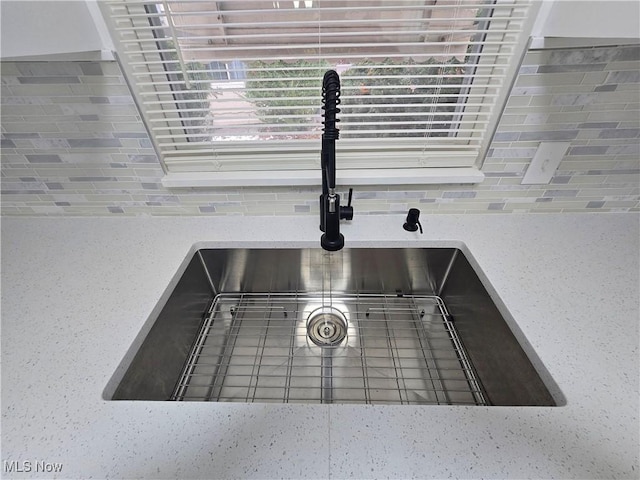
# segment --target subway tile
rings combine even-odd
[[[7,109],[6,106],[9,105],[23,105],[27,104],[36,105],[41,105],[49,99],[44,99],[40,97],[11,96],[4,94],[1,98],[1,104],[5,106],[5,113]]]
[[[62,104],[61,108],[64,114],[69,115],[74,115],[97,114],[102,117],[111,116],[129,116],[134,118],[138,113],[134,105],[95,104],[88,103],[90,104]]]
[[[60,156],[65,163],[72,164],[75,166],[85,166],[88,168],[94,168],[98,167],[103,168],[108,168],[105,166],[110,165],[113,155],[113,154],[101,151],[93,151],[89,154],[72,148],[67,151],[69,152],[60,153]]]
[[[61,84],[65,85],[77,83],[81,83],[77,76],[41,76],[39,77],[18,77],[17,79],[20,84],[28,85],[33,84]]]
[[[569,156],[578,155],[603,155],[607,153],[608,146],[579,146],[575,147],[570,147],[568,154]]]
[[[637,105],[640,100],[640,91],[625,90],[619,89],[614,92],[605,92],[598,94],[594,103],[597,104],[625,105],[626,104]]]
[[[16,191],[12,191],[2,190],[0,193],[2,196],[2,202],[3,206],[5,205],[18,204],[24,204],[30,202],[34,200],[34,195],[32,194]],[[39,192],[44,194],[44,191]]]
[[[57,149],[65,149],[70,146],[66,139],[56,138],[41,138],[39,139],[31,139],[30,142],[33,146],[33,148],[42,150]]]
[[[533,147],[529,148],[523,148],[516,147],[512,148],[494,148],[491,157],[494,158],[533,158],[537,149]]]
[[[496,132],[496,133],[493,138],[494,143],[495,142],[510,142],[518,140],[519,133],[517,132]]]
[[[472,191],[446,191],[442,193],[442,198],[475,198],[476,196],[476,192]]]
[[[640,46],[636,45],[631,46],[625,46],[616,48],[613,56],[612,61],[640,61]]]
[[[592,185],[601,184],[605,182],[607,176],[601,175],[590,175],[576,174],[571,177],[570,184],[575,186]]]
[[[110,177],[88,176],[72,176],[74,177],[69,177],[69,181],[74,182],[102,182],[111,181],[116,182],[118,178],[114,177]]]
[[[609,72],[603,71],[599,71],[597,72],[590,72],[585,74],[582,81],[581,86],[587,87],[586,91],[590,91],[594,86],[601,85],[605,82]]]
[[[615,129],[604,129],[600,132],[599,137],[601,139],[620,139],[637,138],[640,134],[640,129],[626,129],[619,128]]]
[[[619,122],[586,122],[577,125],[578,129],[614,129],[618,127]]]
[[[531,101],[531,97],[527,96],[517,96],[513,95],[508,98],[507,104],[507,108],[518,107],[527,107]]]
[[[576,138],[579,132],[578,130],[550,130],[548,131],[528,132],[524,132],[520,133],[519,138],[520,141],[565,141],[572,140]]]
[[[75,95],[96,96],[125,95],[129,94],[128,87],[125,85],[111,85],[102,83],[104,84],[91,84],[69,85],[68,88],[71,94]]]
[[[18,195],[22,194],[37,195],[45,193],[45,191],[40,189],[27,189],[22,188],[18,189],[3,189],[1,193],[3,196],[6,195]],[[15,199],[15,196],[12,198]]]
[[[620,92],[629,92],[630,98],[629,104],[634,105],[637,109],[637,106],[640,100],[640,83],[630,83],[626,84],[619,84],[617,90]]]
[[[93,193],[91,194],[86,194],[85,197],[88,202],[93,203],[114,203],[123,204],[131,201],[132,199],[130,195],[113,193]]]
[[[48,121],[38,122],[14,121],[10,122],[4,115],[2,119],[3,122],[2,126],[5,130],[5,133],[36,133],[40,134],[50,132],[60,132],[59,128],[57,124]]]
[[[604,199],[627,198],[632,195],[638,195],[633,190],[634,188],[605,185],[592,188],[584,188],[580,189],[579,197],[588,197]]]
[[[35,132],[25,133],[8,132],[2,134],[4,138],[11,139],[27,139],[40,138],[40,134]],[[5,120],[6,122],[6,118],[5,116]]]
[[[60,156],[56,154],[29,154],[25,156],[29,163],[62,163]]]
[[[640,155],[640,144],[636,143],[625,145],[612,145],[608,147],[607,153],[610,155]]]
[[[565,126],[559,125],[556,128],[562,128],[567,129],[568,127],[577,128],[577,123],[582,122],[588,120],[589,112],[562,112],[560,113],[553,113],[548,115],[545,123],[554,124],[566,124]]]
[[[128,161],[132,163],[159,163],[158,159],[156,155],[148,155],[130,154],[132,155],[128,155]]]
[[[534,95],[543,95],[549,92],[549,88],[542,86],[520,86],[516,84],[511,91],[511,97],[518,97],[525,98]]]
[[[3,87],[4,92],[9,87],[7,86],[12,86],[19,85],[20,83],[17,76],[2,75],[0,79],[0,83]],[[13,88],[11,88],[12,93],[13,92]]]
[[[133,105],[134,103],[133,98],[130,96],[109,96],[108,99],[110,104],[129,104]]]
[[[68,139],[69,146],[72,148],[113,148],[122,147],[121,143],[119,139],[99,138],[83,138],[81,139]]]
[[[594,111],[589,113],[589,121],[616,121],[620,122],[629,121],[638,121],[639,115],[638,111],[621,111],[617,110],[615,111]]]
[[[550,87],[562,85],[579,85],[583,79],[584,73],[580,72],[571,72],[569,73],[556,73],[540,75],[527,75],[519,77],[516,81],[516,86],[521,88],[524,87]]]
[[[613,71],[636,70],[640,70],[640,60],[633,60],[631,61],[616,61],[608,63],[606,67],[608,71]]]
[[[67,62],[55,61],[53,62],[16,62],[15,64],[20,75],[31,77],[54,76],[74,76],[81,75],[82,71],[77,62]]]
[[[123,139],[119,139],[122,149],[119,151],[126,152],[137,152],[139,147],[139,143],[137,139],[129,138],[121,138]]]
[[[112,135],[116,138],[129,138],[140,139],[144,139],[148,138],[148,134],[145,132],[116,132]]]
[[[600,85],[594,88],[594,92],[609,92],[616,91],[616,90],[618,86],[617,84],[607,84],[605,85]]]
[[[83,75],[96,76],[103,76],[103,70],[100,63],[94,62],[79,62],[80,67]]]
[[[550,50],[546,56],[548,60],[548,64],[556,65],[569,64],[582,64],[605,63],[612,61],[615,57],[616,52],[615,49],[605,48],[600,48],[596,49],[592,48],[583,48],[579,49],[566,49]]]
[[[22,74],[19,69],[20,62],[14,62],[2,61],[0,70],[1,70],[2,75],[6,75],[15,76]]]
[[[595,94],[565,94],[563,95],[557,95],[552,98],[551,103],[552,105],[563,106],[580,106],[587,105],[594,102],[598,96]]]
[[[604,70],[606,63],[580,63],[578,64],[568,64],[546,65],[540,65],[537,70],[537,73],[542,74],[554,73],[577,72],[586,72],[599,71]]]
[[[550,190],[546,190],[543,194],[545,198],[552,197],[573,197],[577,196],[578,192],[578,190],[567,189],[568,190],[556,190],[552,189]]]
[[[536,74],[538,70],[538,66],[536,65],[522,65],[519,70],[519,75],[521,75]]]
[[[177,196],[173,195],[154,195],[148,194],[150,195],[147,195],[148,200],[151,201],[160,202],[164,204],[174,204],[179,203],[179,199]]]
[[[549,111],[547,107],[551,105],[554,98],[553,94],[550,93],[546,95],[538,95],[530,97],[528,104],[531,108],[532,107],[542,107],[545,111],[540,113],[546,113]],[[539,112],[541,109],[539,108]]]
[[[640,71],[631,71],[621,71],[611,72],[607,78],[606,81],[607,84],[634,83],[640,83]]]
[[[613,201],[606,201],[604,207],[609,208],[630,208],[635,207],[639,204],[637,200],[621,200],[617,201],[615,200]]]
[[[3,114],[18,116],[28,117],[33,116],[44,116],[45,112],[42,105],[34,104],[5,104],[3,107]]]
[[[59,202],[66,202],[74,204],[86,203],[86,199],[85,195],[78,193],[74,193],[70,194],[65,192],[64,194],[55,193],[51,195],[54,201]]]
[[[563,175],[557,175],[552,178],[550,183],[553,184],[568,184],[570,181],[572,177],[571,176]]]
[[[504,210],[505,204],[504,202],[500,203],[489,203],[488,208],[488,210],[500,210],[500,211]]]
[[[526,119],[526,115],[513,115],[505,112],[500,119],[500,125],[503,127],[507,125],[516,125],[524,123],[525,119]]]
[[[102,70],[102,74],[106,76],[122,76],[122,73],[118,64],[116,61],[100,61],[102,62],[97,62],[100,66]]]
[[[543,125],[547,123],[549,114],[545,112],[541,113],[530,114],[526,115],[525,119],[523,123],[527,125]]]

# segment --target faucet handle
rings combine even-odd
[[[340,206],[340,219],[348,220],[352,220],[354,211],[352,205],[351,207],[353,193],[353,189],[351,187],[349,190],[348,197],[348,201],[347,206]]]

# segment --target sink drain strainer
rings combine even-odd
[[[339,345],[344,339],[347,333],[347,322],[345,317],[342,312],[335,308],[330,306],[323,306],[311,312],[307,321],[307,333],[310,340],[315,344],[322,347],[333,346]]]

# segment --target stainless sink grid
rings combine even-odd
[[[180,401],[403,404],[456,404],[486,405],[485,397],[444,303],[438,296],[356,294],[335,294],[328,298],[320,293],[234,293],[217,295],[211,305],[186,362],[171,399]],[[319,346],[308,337],[307,325],[320,309],[330,309],[346,320],[347,334],[336,345]]]

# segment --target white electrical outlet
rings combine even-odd
[[[521,184],[547,184],[549,183],[570,145],[570,142],[541,142],[522,180]]]

